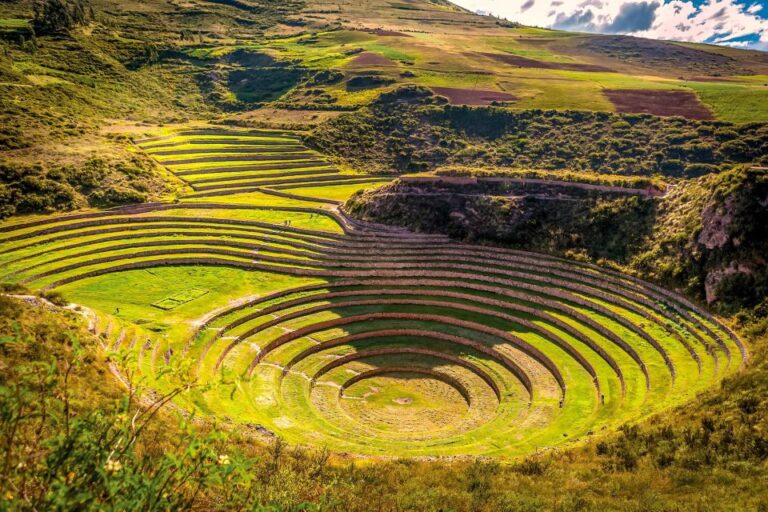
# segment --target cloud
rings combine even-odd
[[[579,11],[570,15],[566,15],[563,13],[558,13],[552,27],[561,30],[590,31],[596,31],[596,25],[593,23],[594,15],[591,10],[587,10],[583,11]]]
[[[614,18],[612,22],[605,26],[601,32],[620,33],[632,33],[650,29],[654,22],[659,4],[654,2],[640,2],[636,3],[627,3],[622,6],[618,15]]]
[[[762,49],[768,49],[768,12],[766,0],[533,0],[453,0],[459,4],[473,10],[481,9],[509,19],[530,25],[575,31],[628,34],[651,38],[698,42]]]
[[[562,12],[556,14],[550,26],[555,29],[576,31],[625,34],[648,30],[653,26],[659,4],[655,2],[629,2],[622,5],[618,13],[613,17],[596,15],[592,7],[602,8],[602,2],[595,0],[588,0],[579,5],[579,10],[567,15]]]

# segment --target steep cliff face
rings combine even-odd
[[[717,303],[727,310],[732,306],[753,305],[768,293],[768,202],[768,170],[744,168],[691,181],[674,189],[661,205],[652,235],[647,240],[645,249],[633,259],[632,264],[645,274],[662,281],[678,284],[690,293],[705,299],[710,304]]]
[[[395,225],[405,225],[417,231],[446,233],[461,240],[495,242],[526,249],[557,254],[572,253],[594,260],[608,259],[625,264],[651,232],[658,200],[652,198],[581,190],[575,187],[519,186],[504,184],[489,184],[465,185],[442,182],[418,183],[399,181],[380,189],[353,197],[347,204],[348,211],[357,217]]]
[[[741,196],[735,194],[728,197],[720,204],[715,202],[704,209],[701,216],[702,228],[696,240],[698,244],[703,246],[710,254],[716,251],[721,251],[730,244],[736,250],[742,245],[741,234],[733,232],[739,228],[735,224],[735,213]],[[707,271],[704,283],[706,302],[711,303],[717,300],[719,296],[719,290],[723,284],[735,279],[749,279],[760,267],[765,265],[765,260],[759,258],[755,261],[730,261]]]
[[[456,238],[489,241],[525,249],[574,256],[623,266],[643,276],[682,290],[692,297],[707,302],[723,311],[755,306],[768,292],[768,169],[738,168],[678,184],[664,199],[613,196],[609,194],[556,193],[537,191],[522,193],[506,190],[477,190],[469,186],[397,182],[389,186],[353,197],[346,206],[351,214],[368,220],[403,225],[422,231],[445,232]]]

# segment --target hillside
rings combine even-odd
[[[512,109],[566,109],[679,115],[697,119],[718,119],[735,122],[767,121],[768,113],[764,107],[767,90],[768,58],[764,53],[701,45],[645,40],[627,37],[585,35],[529,28],[491,18],[475,16],[443,4],[419,0],[398,3],[376,0],[363,2],[309,2],[299,19],[318,29],[298,32],[291,37],[276,38],[255,47],[283,59],[290,59],[310,72],[332,69],[337,72],[300,85],[280,103],[290,108],[341,109],[368,103],[382,92],[404,84],[426,85],[456,104],[485,105],[498,102]]]
[[[345,2],[190,2],[182,6],[170,0],[135,3],[95,0],[82,4],[83,16],[65,31],[35,23],[32,1],[0,3],[2,55],[0,59],[0,97],[2,101],[0,147],[10,176],[26,173],[24,165],[40,162],[39,181],[23,184],[10,177],[5,180],[11,189],[3,195],[3,212],[42,211],[174,197],[181,183],[146,177],[125,137],[141,132],[141,126],[198,119],[226,119],[240,123],[311,124],[372,102],[382,93],[405,84],[425,85],[455,104],[484,105],[496,103],[511,111],[538,109],[638,112],[741,123],[768,121],[768,57],[762,53],[707,46],[538,30],[468,13],[448,3],[424,0]],[[31,205],[19,204],[19,193],[50,196],[61,187],[44,178],[64,164],[84,174],[97,156],[111,169],[105,187],[96,193],[73,178],[62,192],[68,199],[42,199]]]
[[[768,131],[765,124],[738,125],[722,122],[701,121],[633,114],[596,113],[550,110],[511,111],[498,107],[449,106],[442,97],[423,87],[404,87],[381,96],[366,108],[328,121],[309,135],[308,142],[318,149],[372,172],[401,172],[430,171],[442,165],[472,165],[579,171],[641,176],[695,177],[725,169],[736,163],[768,164]]]
[[[764,510],[768,455],[766,387],[768,156],[768,62],[763,53],[708,46],[543,30],[470,13],[444,0],[43,0],[0,3],[0,510],[377,510],[536,511]]]
[[[117,2],[95,0],[84,4],[83,18],[70,21],[72,27],[51,28],[34,21],[33,1],[0,2],[0,104],[0,146],[3,168],[2,214],[44,212],[170,198],[182,184],[136,152],[128,137],[142,126],[207,118],[221,111],[208,101],[211,85],[204,79],[216,66],[201,66],[183,53],[186,47],[208,46],[213,41],[233,44],[237,37],[259,38],[287,14],[298,11],[299,3],[281,2],[279,6],[271,2],[235,3],[231,6],[214,2],[198,2],[198,8],[182,7],[171,1]],[[51,17],[57,21],[69,17],[55,11]],[[71,11],[78,2],[65,2]]]

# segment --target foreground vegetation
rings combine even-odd
[[[116,158],[106,159],[93,157],[82,163],[73,165],[5,163],[0,163],[0,219],[19,214],[48,213],[73,210],[90,207],[108,207],[160,199],[168,196],[179,186],[160,172],[152,161],[140,154],[128,154],[123,161]]]

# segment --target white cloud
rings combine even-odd
[[[630,34],[645,37],[696,42],[708,42],[733,46],[750,46],[763,49],[768,47],[768,19],[761,17],[765,0],[706,0],[702,3],[685,0],[454,0],[460,5],[473,10],[483,10],[528,25],[557,28],[579,31]]]

